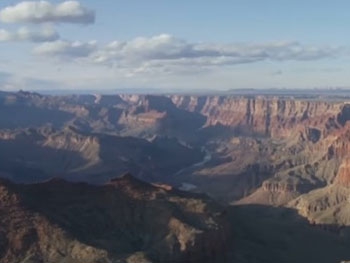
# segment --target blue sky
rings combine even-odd
[[[349,1],[282,0],[200,1],[130,0],[126,1],[112,0],[50,1],[13,1],[1,0],[0,5],[0,89],[12,90],[23,89],[84,89],[153,88],[161,90],[207,89],[214,90],[241,88],[277,88],[350,87],[350,80],[347,76],[350,69]]]

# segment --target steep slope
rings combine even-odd
[[[231,218],[233,233],[233,242],[232,259],[228,262],[251,263],[268,263],[272,262],[295,263],[307,263],[312,262],[325,263],[334,262],[339,263],[350,258],[350,252],[348,248],[350,243],[350,233],[348,228],[336,229],[329,225],[316,225],[310,224],[302,217],[297,214],[295,210],[279,207],[275,207],[259,205],[242,205],[232,207],[231,214]]]
[[[14,130],[0,130],[0,153],[2,157],[0,161],[0,171],[9,174],[12,179],[21,182],[35,182],[55,176],[77,181],[82,180],[97,183],[108,181],[115,173],[121,173],[129,170],[138,176],[150,181],[157,180],[164,175],[174,173],[180,169],[199,161],[203,158],[203,154],[199,148],[193,148],[180,143],[176,138],[158,137],[150,141],[142,139],[84,132],[80,132],[70,126],[60,130],[45,127]]]
[[[225,201],[234,201],[241,204],[254,203],[260,204],[283,205],[300,195],[319,188],[332,184],[336,177],[339,167],[348,154],[350,142],[349,124],[350,116],[349,105],[346,101],[336,100],[327,100],[281,98],[268,96],[205,96],[201,97],[187,96],[171,96],[172,101],[179,107],[190,112],[196,112],[208,117],[204,129],[212,127],[224,127],[231,130],[231,136],[226,133],[211,146],[213,150],[212,161],[188,174],[182,174],[183,177],[189,176],[189,182]]]
[[[335,184],[319,189],[317,189],[306,194],[302,195],[295,200],[290,202],[289,206],[298,210],[299,214],[307,218],[311,222],[315,224],[326,224],[334,227],[349,226],[350,224],[350,201],[349,203],[350,190],[347,188],[340,185]]]
[[[336,228],[350,225],[350,192],[349,177],[350,173],[349,166],[349,157],[343,159],[342,163],[339,168],[338,173],[333,183],[324,187],[324,188],[317,189],[301,196],[295,200],[294,200],[288,205],[298,210],[299,214],[307,218],[311,222],[315,224],[327,224]]]
[[[1,241],[0,261],[5,263],[10,262],[91,262],[117,262],[131,257],[136,262],[157,262],[172,261],[191,262],[195,261],[208,262],[222,262],[225,257],[225,244],[228,238],[228,225],[222,209],[209,199],[203,196],[185,193],[150,185],[138,180],[128,174],[119,179],[115,179],[103,186],[96,186],[80,183],[69,183],[65,181],[55,180],[44,183],[32,185],[16,185],[2,180],[0,191],[1,228],[0,233]]]

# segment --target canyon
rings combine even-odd
[[[350,243],[350,98],[329,95],[321,96],[314,95],[302,96],[265,94],[216,95],[146,95],[138,94],[102,95],[98,94],[54,96],[21,91],[16,93],[0,92],[0,174],[2,178],[2,208],[6,216],[4,222],[11,222],[16,213],[26,216],[19,224],[36,231],[33,248],[26,243],[27,233],[16,237],[14,227],[6,223],[0,233],[0,241],[20,247],[21,255],[16,262],[40,262],[29,258],[39,258],[44,262],[54,262],[59,259],[75,262],[148,262],[180,261],[223,262],[272,262],[312,262],[317,256],[317,262],[337,262],[350,259],[346,248]],[[104,210],[110,220],[111,237],[103,235],[104,228],[92,230],[91,236],[83,236],[89,224],[107,227],[96,211]],[[46,235],[51,231],[57,234],[57,247],[45,248]],[[309,256],[302,243],[303,234],[308,240],[317,240],[313,251]],[[10,263],[16,252],[4,248],[0,255]],[[80,217],[85,208],[91,212],[91,218]],[[159,233],[149,231],[159,223]],[[259,254],[249,255],[249,248],[254,248]],[[133,239],[139,239],[137,248],[133,250]],[[118,243],[122,239],[129,243],[124,247]],[[306,261],[293,254],[298,250]],[[121,233],[124,228],[130,229],[131,233]],[[78,226],[78,222],[88,222],[86,226]],[[117,179],[126,172],[133,174]],[[12,205],[15,209],[14,216],[9,209]],[[37,225],[44,225],[46,229],[40,229]],[[319,252],[327,248],[328,254]],[[265,250],[274,251],[268,256]],[[96,201],[87,198],[91,194]],[[77,257],[69,259],[77,251]],[[136,209],[131,212],[127,210],[132,207]],[[287,228],[293,229],[293,236]],[[23,260],[30,254],[28,261]]]

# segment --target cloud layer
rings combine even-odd
[[[94,23],[95,19],[95,12],[84,7],[80,3],[76,1],[66,1],[59,4],[55,5],[47,1],[24,1],[16,5],[7,7],[1,10],[0,11],[0,21],[4,23],[31,23],[35,24],[51,22],[58,23],[66,23],[89,24]]]
[[[196,71],[221,66],[225,66],[258,62],[263,61],[295,61],[316,60],[334,57],[340,53],[341,49],[332,47],[320,47],[303,45],[297,42],[277,42],[257,44],[245,44],[191,43],[179,38],[174,37],[166,34],[156,36],[148,38],[139,37],[128,41],[114,41],[103,46],[98,46],[96,42],[89,42],[85,43],[79,42],[57,41],[49,43],[44,43],[36,47],[34,51],[37,54],[73,60],[82,59],[91,63],[96,64],[108,65],[114,68],[124,69],[128,69],[133,73],[168,72],[176,72],[189,70]]]
[[[0,42],[20,41],[39,42],[47,42],[54,41],[59,39],[59,35],[54,29],[50,28],[44,28],[39,31],[33,31],[25,27],[21,27],[18,31],[14,32],[12,32],[2,29],[0,29]]]
[[[199,43],[190,43],[182,39],[176,38],[170,35],[163,34],[149,38],[137,38],[127,42],[120,42],[116,41],[109,44],[93,55],[97,62],[107,62],[126,59],[141,61],[151,60],[155,61],[159,60],[174,61],[186,64],[187,62],[211,65],[230,64],[237,64],[255,62],[265,60],[285,61],[286,60],[313,60],[333,56],[335,49],[327,47],[315,47],[302,45],[296,42],[277,42],[258,44],[235,44]]]
[[[62,58],[76,58],[87,57],[96,50],[96,42],[92,41],[87,43],[83,43],[78,41],[72,42],[59,40],[54,42],[47,42],[40,45],[34,48],[34,53],[40,55],[50,56],[54,56]]]
[[[95,41],[79,41],[79,37],[68,41],[64,36],[65,27],[61,27],[63,23],[70,23],[76,25],[86,25],[95,23],[95,11],[87,8],[83,5],[84,1],[58,1],[44,0],[18,2],[0,10],[0,23],[18,23],[24,25],[16,31],[12,25],[4,25],[0,32],[0,44],[6,51],[3,56],[8,61],[0,61],[0,88],[9,88],[32,86],[38,87],[49,85],[53,79],[52,86],[64,80],[65,85],[74,87],[99,86],[102,82],[112,87],[116,85],[135,86],[186,86],[197,85],[198,87],[222,84],[225,78],[227,86],[237,82],[248,86],[259,85],[263,82],[278,86],[291,83],[288,79],[291,75],[290,64],[297,68],[304,61],[313,61],[316,68],[322,63],[327,64],[333,58],[341,58],[348,57],[349,52],[348,48],[317,45],[307,45],[299,42],[289,41],[278,41],[263,43],[227,43],[193,42],[167,34],[162,34],[151,37],[138,37],[128,40],[118,40],[102,43]],[[334,80],[333,75],[329,80],[323,72],[317,75],[308,74],[304,75],[301,82],[314,84],[316,75],[318,83],[323,84]],[[37,57],[21,58],[17,60],[12,59],[14,52],[21,51],[24,56],[29,47]],[[23,44],[23,50],[14,50],[12,43],[4,42],[28,42],[37,44]],[[37,80],[38,71],[46,80]],[[62,29],[62,38],[54,28]],[[105,23],[107,30],[111,24]],[[305,74],[304,69],[297,74]],[[311,64],[305,63],[305,69]],[[3,71],[10,71],[10,75]]]

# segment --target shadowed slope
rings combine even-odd
[[[223,262],[225,255],[225,245],[227,240],[228,224],[222,209],[206,197],[158,187],[142,182],[128,174],[103,186],[95,186],[82,183],[71,183],[58,179],[34,185],[16,185],[5,181],[1,182],[0,200],[1,220],[0,240],[2,244],[0,254],[1,262],[19,262],[31,259],[34,262],[59,262],[64,259],[68,262],[107,262],[111,259],[125,259],[131,256],[135,257],[141,253],[152,262],[176,261],[187,262],[199,261],[204,262]]]

